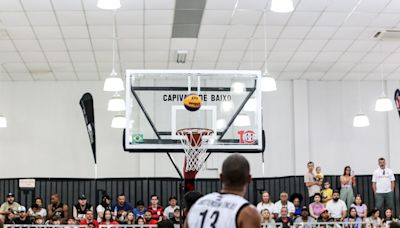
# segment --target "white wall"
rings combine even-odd
[[[122,152],[122,130],[109,128],[112,114],[106,111],[107,101],[111,95],[102,91],[102,82],[0,82],[0,112],[6,114],[10,127],[0,130],[0,165],[1,169],[0,178],[23,177],[94,177],[93,158],[79,102],[82,93],[91,92],[94,98],[98,162],[98,177],[178,177],[166,154],[135,154]],[[390,159],[390,165],[396,173],[400,173],[400,164],[396,163],[400,158],[400,120],[396,110],[386,114],[373,111],[375,99],[380,95],[380,82],[361,82],[362,108],[370,118],[371,127],[358,129],[352,127],[352,119],[359,109],[356,82],[288,81],[278,81],[278,92],[263,94],[263,117],[267,140],[265,155],[265,176],[303,175],[307,161],[313,160],[317,165],[321,165],[325,174],[340,174],[345,165],[351,165],[357,174],[370,174],[376,166],[377,158],[381,156]],[[262,177],[261,154],[247,155],[251,162],[254,177]],[[387,86],[389,98],[393,96],[394,89],[400,87],[399,81],[388,81]],[[215,154],[210,158],[213,165],[219,167],[226,154]],[[211,170],[204,170],[198,176],[216,178],[219,171]],[[178,165],[183,164],[182,155],[173,155]]]

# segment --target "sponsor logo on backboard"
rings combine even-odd
[[[239,138],[239,143],[242,144],[252,144],[256,142],[256,135],[255,131],[251,130],[240,130],[239,132],[238,130]]]

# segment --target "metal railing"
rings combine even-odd
[[[282,228],[286,227],[301,228],[370,228],[385,227],[383,226],[377,226],[375,222],[312,222],[308,223],[295,223],[292,225],[285,225],[281,223],[263,223],[261,224],[261,228]]]
[[[60,225],[44,224],[4,224],[3,227],[6,228],[87,228],[87,225],[70,225],[64,224]]]

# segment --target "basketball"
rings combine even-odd
[[[193,94],[188,96],[184,99],[183,103],[185,107],[188,111],[196,111],[200,108],[202,104],[202,100],[200,96],[195,94]]]

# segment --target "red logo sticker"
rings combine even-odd
[[[239,132],[238,130],[239,138],[239,143],[242,144],[251,144],[255,143],[256,139],[256,133],[252,130],[240,130]]]

